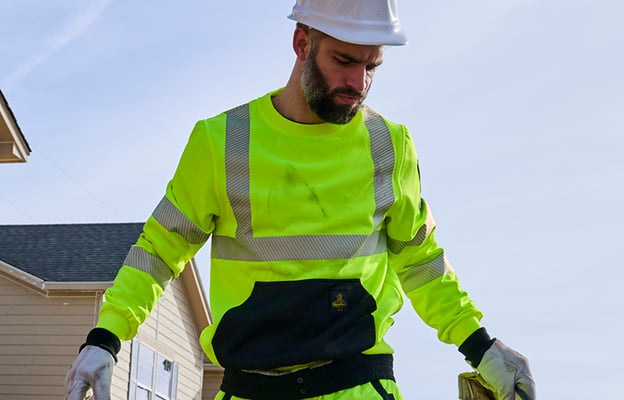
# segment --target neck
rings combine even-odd
[[[272,99],[273,104],[277,111],[284,117],[295,122],[305,124],[316,124],[324,122],[310,108],[306,100],[301,87],[300,80],[301,75],[295,67],[288,82],[282,91]]]

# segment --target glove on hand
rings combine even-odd
[[[527,358],[516,351],[508,347],[496,338],[490,348],[485,352],[481,361],[476,369],[480,373],[481,377],[484,381],[485,386],[493,392],[498,400],[535,400],[535,385],[530,370]]]
[[[93,389],[94,398],[97,400],[111,400],[110,392],[113,369],[115,361],[112,355],[108,351],[93,345],[86,345],[80,352],[75,360],[66,376],[65,387],[66,400],[83,400],[87,394],[89,387]]]

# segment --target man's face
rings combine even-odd
[[[381,64],[383,57],[383,46],[363,46],[346,43],[326,36],[314,39],[305,62],[301,81],[305,98],[312,111],[324,121],[337,124],[346,124],[357,114],[370,88],[376,67]]]

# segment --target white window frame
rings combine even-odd
[[[154,348],[134,337],[131,343],[130,381],[129,386],[128,400],[136,400],[137,389],[144,389],[150,391],[151,400],[158,400],[157,395],[163,397],[167,400],[177,400],[178,368],[178,364]],[[138,381],[139,361],[140,348],[145,347],[151,350],[154,354],[152,362],[154,367],[152,373],[151,385],[149,387]],[[169,387],[169,393],[161,393],[156,391],[157,381],[157,375],[159,360],[159,356],[165,359],[165,362],[170,362],[171,372],[171,381]]]

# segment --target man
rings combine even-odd
[[[363,104],[377,68],[383,61],[385,45],[406,45],[406,38],[399,26],[395,0],[297,0],[290,18],[298,22],[292,39],[296,62],[286,87],[196,124],[164,197],[144,226],[144,232],[130,251],[112,286],[107,290],[97,326],[90,333],[67,377],[66,392],[70,400],[81,399],[88,387],[93,387],[96,399],[108,399],[113,362],[122,341],[133,337],[169,283],[212,234],[210,299],[214,323],[203,331],[199,341],[210,359],[226,369],[217,399],[285,400],[311,398],[336,399],[402,399],[392,374],[392,349],[383,339],[406,295],[425,322],[435,328],[441,341],[455,344],[499,399],[535,398],[534,386],[526,358],[490,336],[480,324],[481,313],[460,287],[456,275],[433,237],[434,222],[426,202],[421,197],[417,158],[407,127],[390,122]]]

